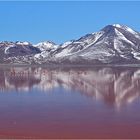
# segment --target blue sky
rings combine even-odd
[[[109,24],[119,23],[127,25],[131,27],[136,30],[140,31],[140,1],[131,2],[125,1],[107,1],[97,1],[99,2],[91,1],[87,2],[81,1],[76,1],[78,2],[72,1],[68,2],[64,1],[59,2],[55,1],[33,2],[24,1],[24,2],[19,1],[15,2],[0,2],[0,42],[5,40],[10,41],[29,41],[33,43],[37,43],[43,41],[49,40],[53,41],[57,43],[61,43],[72,39],[76,39],[88,33],[99,31],[100,29]]]

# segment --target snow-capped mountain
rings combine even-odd
[[[55,56],[58,60],[58,57],[61,61],[66,62],[64,61],[69,61],[73,63],[86,63],[84,62],[93,63],[107,63],[122,62],[122,63],[127,61],[131,62],[140,60],[140,48],[139,50],[140,44],[140,33],[137,32],[126,26],[116,24],[112,25],[109,25],[105,27],[100,31],[96,33],[89,34],[79,39],[72,42],[56,53]]]
[[[50,41],[42,42],[35,45],[33,45],[27,42],[15,42],[17,43],[9,42],[1,42],[0,45],[1,55],[0,57],[3,58],[1,62],[2,63],[8,62],[12,63],[39,64],[48,64],[52,63],[57,64],[95,64],[126,63],[140,63],[140,33],[124,25],[114,24],[113,25],[109,25],[100,30],[99,32],[88,34],[76,40],[72,40],[64,43],[60,45],[56,45],[56,44]]]

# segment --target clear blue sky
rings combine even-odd
[[[100,2],[79,2],[81,1],[73,2],[75,1],[67,2],[38,2],[31,2],[25,1],[27,2],[0,2],[0,41],[8,40],[9,41],[18,41],[16,40],[25,41],[29,41],[33,43],[37,43],[43,41],[49,40],[53,41],[57,43],[61,43],[72,39],[76,39],[88,33],[94,32],[99,30],[103,27],[109,24],[118,23],[128,25],[136,30],[140,31],[140,1],[134,2],[130,2],[126,1],[122,2],[121,1],[115,2],[116,1]]]

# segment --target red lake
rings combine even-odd
[[[43,68],[35,67],[37,68],[25,67],[1,67],[0,70],[0,138],[46,138],[63,139],[70,138],[74,139],[101,138],[120,139],[124,138],[128,139],[136,138],[140,138],[139,130],[140,130],[140,68],[120,67],[113,68],[109,67],[83,68]]]

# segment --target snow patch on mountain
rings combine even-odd
[[[115,30],[116,33],[120,39],[124,40],[132,45],[135,45],[130,41],[120,32],[116,29]]]
[[[62,48],[64,48],[72,43],[74,41],[68,41],[66,42],[59,46]]]
[[[42,51],[44,51],[52,49],[55,49],[59,46],[54,43],[50,41],[44,41],[46,42],[41,42],[35,45],[34,46],[38,48]]]
[[[30,45],[30,43],[28,42],[21,42],[19,41],[15,43],[18,45]]]
[[[135,37],[140,39],[140,33],[139,33],[135,31],[129,27],[124,25],[117,24],[113,24],[114,27],[120,28],[126,31],[127,31],[132,34],[136,36]]]
[[[9,54],[9,49],[16,46],[12,45],[7,45],[9,46],[5,48],[4,52],[5,54]]]

